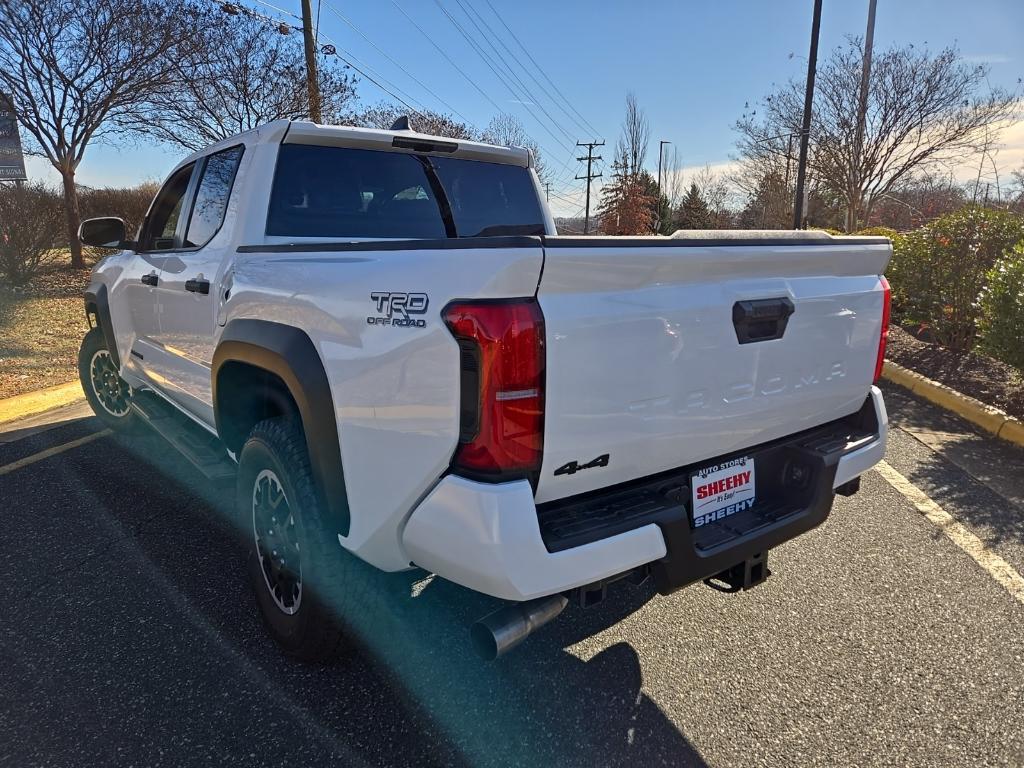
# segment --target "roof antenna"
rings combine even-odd
[[[390,130],[395,131],[414,131],[410,123],[410,119],[408,115],[400,115],[391,126]]]

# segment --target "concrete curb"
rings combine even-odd
[[[79,382],[76,381],[0,400],[0,425],[45,412],[49,410],[82,400],[85,396]]]
[[[943,408],[975,424],[999,438],[1011,443],[1024,447],[1024,423],[1000,410],[961,393],[902,366],[886,360],[883,367],[882,378],[901,386]]]

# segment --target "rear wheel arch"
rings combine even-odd
[[[311,469],[318,495],[337,534],[348,535],[350,516],[344,482],[335,410],[327,375],[315,345],[305,332],[295,327],[259,319],[237,319],[227,324],[214,354],[211,373],[214,412],[218,434],[230,450],[237,453],[254,425],[266,418],[297,412],[305,434]]]

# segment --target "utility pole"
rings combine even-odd
[[[592,173],[592,165],[593,161],[603,159],[600,155],[597,156],[593,155],[594,148],[604,146],[605,142],[603,140],[599,142],[577,142],[577,146],[586,147],[588,153],[586,157],[576,157],[578,161],[587,161],[587,173],[583,176],[577,175],[574,177],[578,180],[585,179],[587,183],[586,190],[585,216],[584,235],[589,234],[590,202],[590,197],[591,183],[593,179],[601,177],[602,173]]]
[[[793,226],[794,230],[802,228],[804,208],[804,190],[813,99],[816,64],[821,18],[822,0],[814,0],[812,27],[804,107],[794,206]]]
[[[658,193],[657,210],[657,220],[655,226],[655,234],[660,230],[662,209],[662,169],[663,149],[664,145],[673,143],[671,141],[665,140],[659,140],[659,147],[658,170],[658,176],[657,189]]]
[[[322,121],[316,57],[316,44],[314,38],[312,18],[311,0],[301,0],[306,71],[306,76],[309,105],[309,118],[316,123],[321,123]]]
[[[877,0],[869,0],[868,17],[864,43],[864,54],[859,97],[858,114],[854,143],[854,154],[851,170],[850,198],[847,213],[847,232],[856,228],[860,205],[859,195],[861,182],[860,173],[862,164],[863,140],[865,128],[870,76],[872,61],[874,32]]]
[[[544,182],[546,201],[546,202],[550,202],[550,182]]]

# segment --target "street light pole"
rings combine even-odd
[[[858,116],[855,133],[853,162],[851,164],[851,179],[847,215],[847,232],[856,229],[860,206],[860,191],[863,144],[872,60],[873,42],[877,0],[869,0],[868,17],[864,43],[864,54],[858,106]]]
[[[671,141],[665,140],[659,140],[658,172],[657,193],[658,191],[657,210],[657,219],[655,232],[660,230],[662,211],[662,167],[663,151],[664,145],[673,143]]]
[[[803,201],[810,128],[812,116],[814,85],[821,16],[822,0],[815,0],[814,5],[805,97],[805,101],[801,133],[801,138],[794,206],[793,229],[801,229],[803,221]]]

